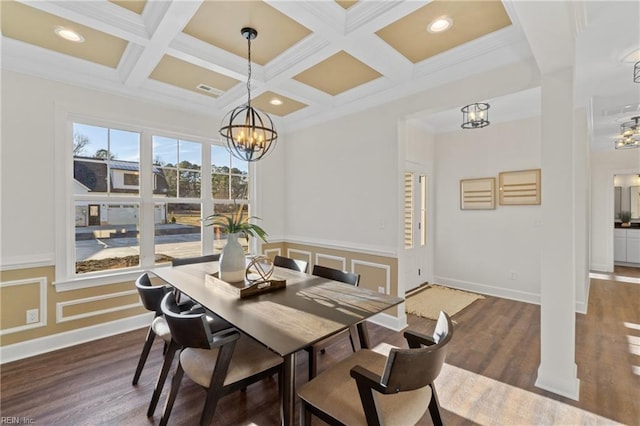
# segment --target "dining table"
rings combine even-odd
[[[239,330],[262,344],[283,358],[283,391],[281,403],[281,420],[283,425],[293,425],[295,418],[295,387],[296,353],[309,347],[314,343],[353,327],[357,327],[360,346],[366,348],[370,346],[365,320],[392,307],[401,303],[404,299],[301,272],[279,267],[274,268],[271,280],[285,282],[286,286],[248,297],[240,297],[237,284],[223,282],[217,278],[220,263],[216,261],[176,266],[157,267],[149,271],[177,290],[225,320]]]

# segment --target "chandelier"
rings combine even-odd
[[[620,129],[620,138],[615,143],[615,149],[627,149],[640,147],[640,116],[636,116],[631,119],[631,121],[621,124]]]
[[[242,36],[248,40],[248,69],[247,86],[248,98],[247,103],[232,109],[223,119],[219,133],[225,140],[228,150],[234,157],[248,162],[257,161],[263,158],[276,146],[277,134],[274,124],[268,114],[251,106],[251,41],[257,37],[257,30],[245,26],[241,31]]]
[[[487,126],[491,123],[488,120],[488,110],[491,106],[487,103],[474,103],[461,108],[463,115],[463,122],[461,126],[464,129],[471,129],[482,128]]]

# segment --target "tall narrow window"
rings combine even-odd
[[[139,266],[140,248],[139,240],[140,216],[140,187],[137,179],[140,165],[140,133],[83,124],[73,123],[73,200],[75,216],[74,238],[75,266],[75,274]]]
[[[153,155],[155,188],[154,195],[156,201],[154,205],[155,240],[155,255],[156,263],[162,263],[176,257],[194,257],[202,254],[202,202],[201,198],[202,170],[202,144],[194,142],[160,136],[153,136]]]
[[[408,249],[413,247],[413,177],[413,173],[409,172],[405,172],[404,179],[404,247]]]

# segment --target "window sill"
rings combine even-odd
[[[100,286],[121,283],[129,281],[132,283],[137,279],[144,270],[142,269],[135,269],[118,272],[111,272],[107,274],[76,277],[70,279],[60,280],[56,280],[53,284],[57,292],[63,292]]]

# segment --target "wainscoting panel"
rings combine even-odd
[[[38,277],[0,282],[0,296],[2,312],[0,315],[0,323],[3,327],[0,331],[0,335],[5,335],[47,326],[47,283],[48,281],[46,276]],[[26,317],[27,310],[31,310],[38,309],[38,321],[27,324]]]

